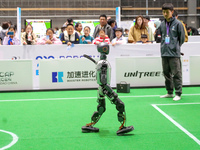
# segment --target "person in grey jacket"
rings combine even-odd
[[[105,33],[110,39],[111,42],[113,38],[113,30],[111,26],[107,24],[107,16],[105,14],[101,14],[103,15],[100,15],[99,20],[100,18],[100,24],[96,26],[94,31],[93,36],[95,38],[99,36],[99,33],[100,29],[106,30],[105,31]]]
[[[162,12],[165,19],[161,24],[158,30],[160,30],[161,36],[161,52],[162,62],[163,72],[165,79],[165,84],[166,90],[169,92],[165,95],[161,96],[161,98],[173,98],[174,101],[177,101],[181,99],[182,89],[182,70],[180,57],[181,55],[180,48],[181,46],[184,42],[185,38],[185,34],[184,29],[182,23],[172,16],[174,9],[173,5],[170,3],[164,3],[162,7]],[[176,93],[175,97],[174,97],[173,92],[173,91],[175,87],[175,93]]]

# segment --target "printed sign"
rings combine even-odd
[[[40,74],[39,77],[40,85],[40,89],[64,89],[83,88],[97,88],[98,86],[96,79],[96,68],[95,70],[96,65],[91,61],[87,59],[83,58],[81,59],[68,59],[40,60],[39,63]]]
[[[33,86],[32,85],[32,60],[12,60],[14,61],[6,60],[1,60],[0,63],[0,91],[9,90],[32,90]]]

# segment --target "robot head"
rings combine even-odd
[[[97,47],[98,52],[100,52],[102,54],[108,55],[109,53],[109,44],[104,42],[102,42],[98,44]]]

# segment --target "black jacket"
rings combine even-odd
[[[169,31],[170,43],[168,44],[165,43],[165,38],[167,35],[167,33],[166,20],[162,21],[162,22],[159,28],[158,29],[161,34],[161,56],[164,57],[180,57],[181,51],[180,53],[180,48],[181,46],[184,42],[185,38],[185,34],[184,29],[182,23],[175,18],[174,17],[170,19],[170,26]]]

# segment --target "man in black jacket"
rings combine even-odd
[[[180,56],[181,55],[180,48],[181,46],[184,42],[185,38],[185,34],[184,29],[182,23],[172,16],[174,9],[173,5],[170,3],[164,3],[162,7],[162,12],[165,19],[161,24],[158,30],[160,30],[161,36],[161,52],[162,62],[163,72],[165,79],[165,84],[166,90],[169,92],[165,95],[161,96],[161,98],[171,98],[174,97],[173,99],[175,101],[177,101],[181,99],[182,89],[182,70]],[[176,95],[175,97],[173,96],[173,92],[175,86]]]

